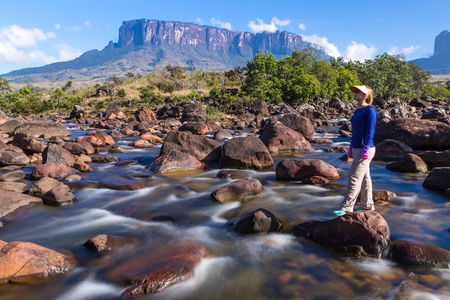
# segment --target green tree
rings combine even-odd
[[[0,76],[0,96],[3,95],[5,95],[11,92],[11,89],[8,81],[4,78]]]

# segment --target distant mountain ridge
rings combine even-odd
[[[450,74],[450,32],[446,30],[443,31],[435,38],[434,53],[431,57],[427,58],[421,58],[412,61],[424,69],[429,71],[433,74],[438,75],[443,75]]]
[[[150,72],[169,64],[191,69],[202,69],[206,71],[222,71],[230,69],[236,66],[244,66],[260,49],[263,53],[268,52],[279,58],[291,55],[294,50],[302,50],[309,47],[316,48],[321,55],[328,57],[324,49],[317,45],[303,41],[301,36],[285,31],[279,31],[272,33],[265,32],[254,34],[248,32],[236,31],[190,23],[141,19],[139,20],[124,21],[119,30],[119,38],[117,44],[111,41],[102,51],[94,50],[88,51],[79,57],[71,61],[55,63],[40,67],[17,70],[4,75],[10,82],[19,83],[32,83],[50,81],[54,79],[58,81],[72,80],[77,81],[105,81],[114,76],[123,76],[127,71],[141,74]]]

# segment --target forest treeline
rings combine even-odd
[[[337,98],[348,102],[353,99],[348,86],[365,84],[373,88],[375,97],[388,100],[395,98],[407,100],[417,97],[432,97],[438,99],[450,99],[450,82],[434,85],[430,84],[431,74],[412,62],[406,62],[402,55],[383,54],[363,62],[353,61],[345,62],[342,57],[338,58],[322,59],[313,47],[302,51],[294,51],[291,56],[276,60],[272,54],[258,52],[253,59],[244,67],[237,67],[222,73],[197,70],[186,70],[179,66],[169,66],[145,75],[128,72],[123,78],[113,77],[103,85],[108,86],[114,83],[114,93],[104,96],[92,97],[101,86],[100,84],[85,88],[74,88],[71,81],[61,86],[54,82],[51,88],[41,89],[28,84],[14,92],[5,78],[0,77],[0,109],[11,114],[36,114],[56,112],[67,112],[75,105],[82,105],[93,111],[99,111],[112,104],[136,107],[146,106],[153,107],[166,104],[178,104],[184,101],[193,99],[200,100],[205,97],[215,98],[225,105],[230,105],[238,101],[251,101],[262,100],[275,104],[285,102],[295,106],[303,103],[325,99]]]

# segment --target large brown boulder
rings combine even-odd
[[[89,143],[93,146],[96,147],[100,147],[104,146],[102,140],[94,136],[80,136],[76,138],[75,142],[85,142]]]
[[[0,198],[0,218],[5,216],[13,212],[21,207],[27,206],[32,203],[40,203],[43,201],[39,198],[23,194],[17,192],[3,191]]]
[[[0,175],[0,182],[12,182],[19,181],[25,179],[25,172],[24,172],[21,170],[16,170]]]
[[[62,165],[48,164],[40,164],[36,166],[35,167],[31,175],[30,174],[30,179],[33,180],[38,180],[44,177],[50,177],[56,179],[60,179],[70,174],[78,173],[78,171],[70,167]]]
[[[166,154],[172,150],[180,151],[191,155],[195,157],[201,161],[217,161],[220,159],[221,151],[221,144],[218,142],[209,138],[184,132],[170,132],[167,136],[161,148],[160,156]]]
[[[117,236],[111,235],[101,234],[89,239],[83,245],[88,249],[95,252],[100,253],[109,252],[120,248],[129,245],[135,244],[137,241],[131,238]]]
[[[448,151],[439,152],[435,151],[426,151],[418,154],[418,155],[428,166],[430,170],[436,167],[450,167],[450,150],[446,150]]]
[[[15,119],[11,119],[0,125],[0,131],[2,131],[4,133],[11,135],[14,131],[17,128],[21,125],[24,124],[24,120],[21,118],[13,118]]]
[[[415,150],[443,150],[450,149],[450,125],[441,122],[435,121],[411,119],[397,119],[377,128],[375,133],[374,140],[375,144],[379,143],[386,139],[394,139],[403,142]]]
[[[261,194],[264,190],[262,185],[259,180],[248,177],[246,178],[240,179],[224,186],[215,191],[211,194],[211,198],[214,200],[222,203],[234,201],[241,201],[250,196]]]
[[[306,118],[301,116],[297,113],[287,113],[283,114],[277,115],[271,118],[271,122],[280,121],[284,125],[292,129],[301,133],[308,141],[313,139],[314,133],[314,128],[310,120]]]
[[[396,161],[402,159],[406,154],[413,153],[413,149],[404,143],[396,140],[391,139],[387,139],[377,144],[376,145],[376,152],[374,158],[376,160],[392,161]]]
[[[21,166],[27,165],[30,161],[30,157],[29,159],[24,153],[20,153],[12,151],[6,151],[0,153],[0,166],[18,165]]]
[[[427,267],[449,268],[450,264],[450,252],[442,248],[433,245],[411,240],[396,240],[389,249],[390,257],[400,263],[405,265]]]
[[[36,197],[40,197],[55,187],[59,185],[63,185],[64,184],[55,179],[48,177],[43,177],[33,184],[29,190],[29,194]]]
[[[144,107],[143,108],[136,110],[134,114],[137,121],[140,122],[150,122],[158,120],[156,119],[156,115],[155,114],[150,108]]]
[[[84,142],[68,142],[62,147],[64,148],[70,152],[72,154],[78,155],[82,154],[91,155],[95,153],[95,149],[94,148],[90,143]]]
[[[221,162],[221,167],[224,168],[253,169],[265,169],[273,167],[273,160],[268,150],[261,140],[255,136],[248,136],[246,137],[240,137],[234,138],[224,143],[222,151]]]
[[[13,140],[12,139],[12,144],[20,148],[25,151],[33,153],[42,153],[47,146],[46,143],[34,137],[27,134],[17,133],[19,134],[15,134]]]
[[[13,192],[24,193],[27,189],[28,188],[26,184],[25,183],[17,182],[0,182],[0,190],[3,191],[9,191]]]
[[[207,123],[201,122],[190,122],[182,125],[178,130],[181,131],[186,131],[190,132],[194,134],[201,135],[207,134],[210,130],[206,124]]]
[[[387,247],[390,237],[390,230],[387,221],[378,213],[374,211],[365,211],[363,212],[352,212],[328,221],[315,220],[311,220],[296,226],[293,230],[294,235],[313,240],[315,242],[339,251],[350,253],[355,255],[370,256],[380,258]]]
[[[206,116],[206,110],[203,106],[201,102],[197,101],[191,101],[191,102],[187,104],[184,108],[181,121],[184,122],[199,122],[203,120]]]
[[[228,224],[233,225],[233,229],[238,232],[242,234],[259,234],[271,232],[279,232],[282,228],[282,222],[277,219],[275,215],[271,212],[265,209],[260,208],[252,212],[249,212],[229,222]]]
[[[431,170],[431,171],[425,179],[423,183],[423,187],[433,189],[441,190],[445,191],[446,189],[450,188],[450,167],[436,167]]]
[[[115,145],[115,142],[113,138],[108,134],[102,131],[96,131],[90,136],[95,137],[102,141],[102,146],[113,145]]]
[[[4,284],[9,282],[24,283],[34,282],[39,279],[66,273],[75,267],[74,260],[60,253],[33,243],[27,242],[21,242],[17,241],[9,243],[0,240],[0,284]]]
[[[107,280],[120,284],[129,286],[124,292],[124,296],[133,296],[141,294],[148,294],[160,291],[172,285],[186,280],[192,277],[197,266],[203,258],[209,257],[209,253],[204,246],[196,242],[190,241],[185,241],[159,247],[134,256],[111,271],[107,276]]]
[[[251,112],[255,115],[260,115],[265,116],[269,115],[269,112],[267,103],[263,100],[258,100],[252,105]]]
[[[70,191],[70,187],[64,184],[60,184],[50,190],[43,195],[42,196],[42,197],[44,204],[52,206],[58,206],[74,204],[72,203],[78,200],[76,198]]]
[[[405,157],[400,160],[390,164],[386,165],[386,169],[389,170],[393,171],[406,173],[421,172],[426,172],[428,169],[427,164],[418,156],[414,154],[407,154]]]
[[[159,173],[166,173],[184,171],[200,170],[204,168],[204,164],[191,155],[177,150],[172,150],[160,156],[154,161],[150,167],[150,170]]]
[[[260,138],[266,146],[270,152],[285,151],[290,151],[294,150],[301,151],[309,151],[313,149],[310,143],[306,140],[302,134],[288,127],[277,121],[268,125],[260,136]]]
[[[42,160],[43,164],[51,164],[62,165],[70,167],[74,166],[75,160],[70,152],[64,148],[58,145],[54,144],[49,144],[42,154]]]
[[[70,136],[68,129],[63,125],[59,123],[52,123],[48,122],[48,123],[37,122],[35,123],[26,123],[21,125],[14,130],[14,134],[27,134],[33,137],[41,137],[48,138],[56,136],[57,137],[61,137]]]
[[[286,159],[279,162],[276,167],[275,171],[277,180],[290,181],[302,181],[310,177],[317,176],[334,179],[340,177],[336,169],[331,165],[319,159]]]

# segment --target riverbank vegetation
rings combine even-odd
[[[372,87],[376,97],[384,99],[398,98],[404,100],[409,100],[416,97],[430,97],[440,99],[450,99],[450,81],[434,84],[430,82],[431,74],[412,62],[406,62],[403,56],[384,54],[363,62],[345,61],[341,58],[322,59],[314,49],[306,49],[302,51],[294,51],[291,56],[276,60],[271,54],[258,52],[252,61],[248,62],[246,67],[240,67],[221,73],[198,70],[185,70],[179,66],[169,66],[148,74],[134,74],[128,71],[123,78],[113,77],[102,88],[99,84],[86,88],[74,89],[71,80],[62,85],[54,82],[50,89],[41,89],[28,84],[15,91],[11,89],[7,80],[0,77],[0,110],[15,115],[21,114],[68,113],[73,105],[81,105],[94,112],[99,111],[112,104],[123,106],[138,107],[147,106],[152,107],[168,104],[178,104],[187,100],[201,100],[206,97],[216,99],[220,106],[229,106],[238,101],[249,101],[264,100],[270,104],[286,103],[296,105],[322,99],[338,98],[345,101],[350,101],[352,97],[348,87],[352,85],[366,84]],[[108,91],[105,95],[98,92],[98,88]]]

